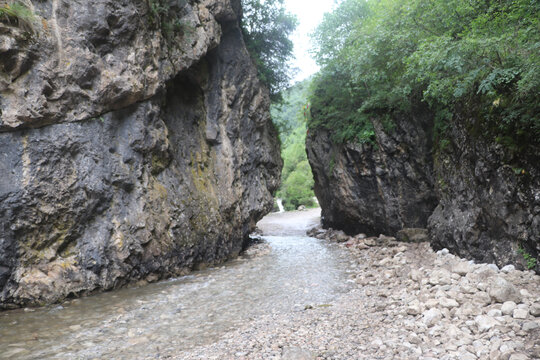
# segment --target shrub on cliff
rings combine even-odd
[[[317,60],[323,69],[316,82],[312,98],[314,115],[309,127],[325,127],[334,131],[334,141],[369,141],[371,132],[371,119],[385,117],[411,112],[412,107],[420,101],[428,103],[436,118],[439,140],[443,140],[445,125],[456,116],[472,118],[471,131],[501,143],[511,150],[518,152],[524,147],[540,147],[540,104],[538,100],[540,85],[540,2],[527,0],[500,1],[478,0],[465,1],[457,0],[344,0],[333,13],[327,15],[315,34]]]

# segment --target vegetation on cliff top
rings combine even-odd
[[[473,0],[464,2],[460,0],[344,0],[334,12],[326,16],[314,35],[317,46],[315,54],[322,70],[315,80],[313,95],[313,119],[309,124],[310,128],[322,127],[331,130],[335,142],[355,141],[368,142],[373,140],[372,118],[390,118],[411,112],[414,105],[423,102],[428,104],[436,119],[439,140],[443,139],[447,124],[459,116],[467,118],[472,130],[517,152],[523,147],[540,145],[540,28],[540,2],[528,0]]]
[[[279,130],[282,144],[282,156],[284,163],[282,178],[282,184],[277,194],[278,197],[283,199],[283,204],[286,210],[295,210],[301,205],[311,207],[315,205],[313,188],[314,182],[310,166],[308,162],[305,148],[306,126],[306,116],[308,113],[308,105],[307,100],[309,96],[309,91],[311,80],[307,79],[282,92],[283,100],[282,104],[273,104],[271,111],[273,120]]]
[[[289,62],[293,56],[293,44],[289,37],[296,28],[297,20],[295,16],[288,13],[284,7],[283,0],[242,0],[243,17],[241,22],[245,43],[257,67],[260,78],[270,90],[270,94],[273,101],[281,101],[280,91],[288,86],[290,79]]]
[[[31,9],[19,2],[13,2],[8,3],[0,4],[0,22],[8,23],[9,24],[18,26],[25,31],[31,34],[34,33],[34,28],[35,16]]]

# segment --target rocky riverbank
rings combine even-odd
[[[329,304],[305,304],[286,313],[262,316],[223,337],[219,342],[170,357],[181,359],[423,359],[475,359],[516,360],[540,358],[540,277],[531,271],[519,271],[510,266],[500,269],[492,264],[475,264],[450,254],[446,249],[435,253],[426,242],[416,243],[397,242],[394,238],[383,236],[376,238],[350,237],[340,232],[316,229],[310,234],[338,242],[355,254],[348,281],[351,290]]]

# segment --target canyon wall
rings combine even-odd
[[[428,228],[432,247],[438,250],[445,248],[458,255],[481,262],[495,263],[500,266],[513,264],[522,269],[540,269],[538,258],[540,254],[540,152],[529,146],[522,154],[513,154],[502,145],[490,140],[480,131],[474,131],[476,119],[457,114],[445,133],[444,142],[433,142],[434,120],[426,109],[415,108],[412,116],[393,117],[392,128],[386,128],[376,119],[372,120],[375,130],[375,140],[373,144],[334,143],[330,133],[323,129],[310,129],[307,138],[307,151],[315,179],[315,191],[322,206],[323,226],[344,230],[350,234],[365,233],[370,236],[382,234],[395,236],[402,228]]]
[[[260,82],[245,46],[239,26],[241,12],[240,1],[218,0],[190,1],[101,0],[95,1],[26,1],[35,16],[32,31],[13,24],[0,23],[0,308],[49,303],[95,291],[117,288],[139,280],[154,281],[226,260],[239,254],[258,220],[272,209],[272,193],[278,188],[281,164],[277,134],[270,120],[268,91]]]

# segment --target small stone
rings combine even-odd
[[[426,326],[430,327],[434,325],[439,322],[442,318],[443,315],[442,315],[441,311],[435,308],[433,308],[423,312],[423,321]]]
[[[528,311],[524,309],[516,308],[513,312],[513,318],[518,319],[526,319],[528,314]]]
[[[536,329],[540,327],[540,324],[537,322],[531,321],[527,321],[529,322],[525,322],[522,327],[522,330],[527,331],[535,330]]]
[[[495,264],[488,264],[487,267],[488,268],[496,272],[500,271],[499,270],[498,266]]]
[[[503,316],[502,315],[502,311],[497,309],[494,309],[490,310],[487,314],[488,316],[496,318],[497,317]]]
[[[540,303],[533,303],[530,307],[529,311],[532,316],[536,317],[540,317]]]
[[[504,273],[509,273],[515,271],[515,266],[510,264],[511,265],[507,265],[505,266],[500,270]]]
[[[414,301],[408,306],[406,311],[408,315],[414,315],[412,316],[419,315],[422,311],[422,309],[420,304],[418,301]]]
[[[422,343],[422,341],[419,336],[415,333],[411,333],[408,337],[407,340],[412,344],[413,344],[417,345]]]
[[[508,302],[504,302],[501,308],[501,311],[503,315],[512,315],[513,311],[515,310],[517,306],[515,302],[511,301],[506,301]]]
[[[459,359],[462,360],[475,360],[478,358],[475,355],[469,352],[466,351],[459,354]]]
[[[409,278],[414,281],[418,282],[422,280],[423,277],[421,272],[415,269],[412,269],[409,274]]]
[[[495,326],[500,325],[500,323],[492,317],[483,315],[480,315],[475,318],[475,322],[478,327],[479,332],[484,332],[489,330],[490,329]]]
[[[446,248],[443,249],[438,251],[437,250],[437,255],[438,255],[442,256],[447,255],[449,254],[449,250]]]
[[[452,268],[452,272],[458,274],[458,275],[463,276],[467,275],[468,273],[472,271],[472,266],[467,262],[460,261],[455,264],[454,265]]]
[[[439,305],[439,301],[436,299],[428,299],[425,303],[424,305],[429,309],[437,307]]]
[[[521,302],[521,297],[519,293],[515,287],[505,279],[501,277],[496,277],[490,281],[488,294],[491,298],[493,302],[503,303],[507,301],[513,301],[517,303]]]
[[[446,298],[443,298],[439,299],[439,305],[445,308],[454,308],[459,307],[459,305],[457,301],[453,299]]]
[[[485,306],[491,303],[491,297],[485,292],[481,291],[473,295],[473,301],[481,306]]]

